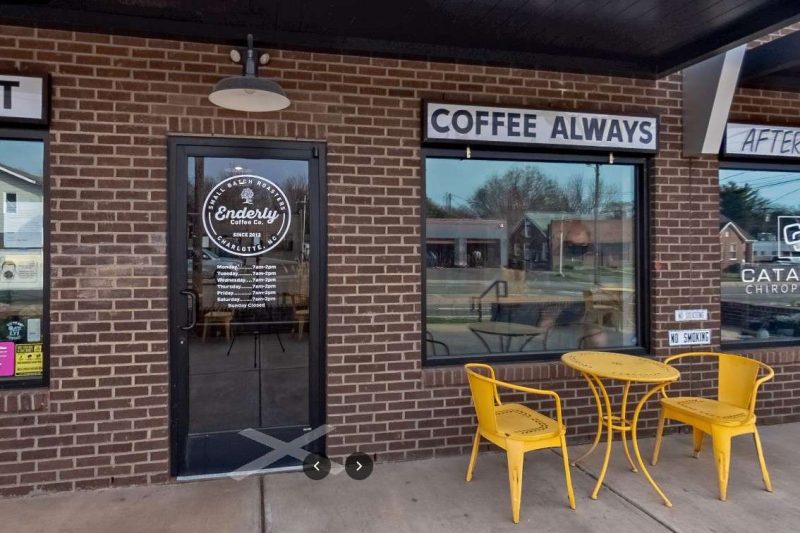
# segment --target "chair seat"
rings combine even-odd
[[[669,397],[661,400],[663,406],[670,409],[705,421],[714,424],[725,426],[733,427],[754,421],[751,416],[748,410],[744,409],[712,399],[699,397]]]
[[[560,431],[556,421],[521,404],[504,404],[495,407],[498,432],[502,435],[527,440],[533,440],[560,435]]]

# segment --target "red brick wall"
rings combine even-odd
[[[266,116],[246,116],[212,107],[205,98],[214,82],[239,70],[227,60],[226,46],[0,26],[0,69],[53,74],[51,141],[52,378],[49,390],[0,393],[0,494],[159,482],[168,479],[168,401],[166,261],[166,137],[167,133],[325,140],[328,147],[328,421],[338,427],[329,440],[329,453],[338,457],[357,448],[386,460],[463,452],[471,441],[473,418],[461,369],[421,367],[420,194],[420,102],[422,98],[661,115],[660,150],[650,166],[652,344],[655,353],[663,355],[674,309],[680,306],[709,308],[715,346],[719,339],[719,249],[717,160],[713,156],[689,161],[681,157],[681,76],[652,81],[513,69],[273,50],[267,73],[280,81],[294,103],[288,110]],[[562,394],[570,433],[578,440],[590,435],[596,424],[590,393],[580,379],[557,362],[502,365],[500,377],[554,388]],[[800,418],[798,351],[761,351],[759,355],[776,365],[780,378],[766,387],[761,409],[769,423]],[[710,388],[713,380],[699,372],[684,374],[685,384],[696,391]],[[781,112],[767,97],[752,105],[759,121]]]

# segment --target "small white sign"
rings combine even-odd
[[[669,346],[705,345],[711,345],[711,329],[694,329],[692,330],[669,330]]]
[[[700,321],[708,319],[708,313],[707,309],[680,309],[675,311],[675,321],[679,322],[690,321]]]
[[[654,116],[635,116],[552,110],[426,102],[424,114],[424,140],[465,143],[497,143],[518,145],[567,146],[608,150],[629,150],[655,153],[657,149],[658,119]]]
[[[37,318],[31,318],[27,320],[27,342],[41,342],[41,319]]]
[[[46,122],[47,118],[45,114],[46,110],[47,87],[45,78],[40,76],[25,76],[0,74],[0,120],[32,122]]]
[[[726,126],[726,134],[724,148],[724,153],[730,155],[790,158],[800,158],[800,128],[796,127],[762,125],[754,124],[729,123]]]

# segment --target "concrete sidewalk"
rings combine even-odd
[[[402,463],[377,464],[370,479],[355,482],[344,473],[315,482],[298,473],[251,477],[242,481],[224,480],[40,496],[0,501],[0,531],[17,533],[40,532],[271,532],[483,532],[487,531],[642,532],[795,532],[800,522],[800,453],[795,444],[800,441],[800,424],[763,427],[761,433],[775,493],[764,492],[751,437],[742,436],[734,440],[728,502],[718,501],[716,476],[708,442],[699,459],[691,459],[691,435],[676,435],[665,438],[660,465],[649,469],[674,504],[672,509],[665,507],[642,475],[629,472],[621,448],[615,448],[605,485],[597,502],[588,498],[602,457],[601,448],[581,467],[572,469],[578,510],[568,508],[560,457],[552,451],[532,452],[526,457],[520,525],[511,523],[505,456],[499,453],[481,453],[472,483],[464,483],[467,457],[451,457]],[[654,441],[642,440],[642,453],[648,458]],[[577,458],[585,447],[572,447],[569,453]]]

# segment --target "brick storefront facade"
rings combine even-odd
[[[206,99],[211,86],[222,76],[236,74],[239,67],[228,62],[227,46],[0,26],[0,71],[52,74],[50,185],[51,233],[51,382],[48,390],[0,390],[0,495],[162,482],[169,479],[169,386],[167,300],[167,138],[169,134],[316,140],[328,143],[327,420],[338,428],[328,439],[328,454],[339,457],[357,449],[387,461],[466,451],[475,426],[461,367],[422,368],[421,359],[422,298],[420,249],[421,99],[429,99],[620,113],[647,113],[660,115],[659,151],[649,164],[650,274],[650,331],[652,353],[667,355],[666,335],[677,307],[709,308],[714,350],[719,347],[719,195],[716,157],[682,158],[680,73],[658,81],[504,68],[275,50],[266,73],[280,81],[293,103],[287,110],[265,116],[248,116],[215,108]],[[499,377],[556,389],[565,401],[565,416],[574,443],[593,434],[597,417],[591,393],[579,377],[557,362],[499,365]],[[758,409],[764,424],[800,420],[800,347],[748,353],[774,366],[778,377],[764,387]],[[737,96],[731,118],[755,122],[800,123],[800,95],[742,90]],[[714,380],[707,368],[685,373],[680,387],[709,392]],[[647,412],[647,428],[653,428],[655,408]]]

